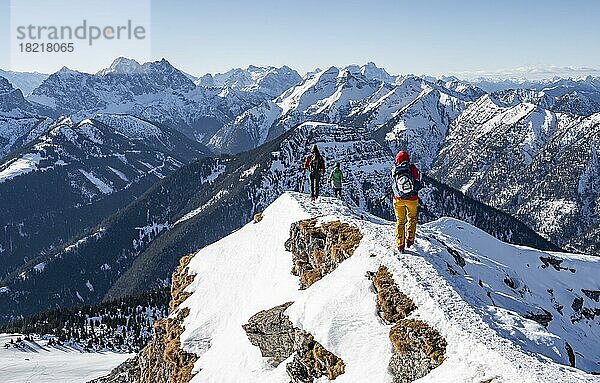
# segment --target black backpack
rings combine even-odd
[[[393,174],[393,180],[395,183],[395,187],[399,194],[399,198],[408,198],[416,196],[419,188],[418,181],[413,178],[409,162],[405,161],[400,164],[395,166]]]
[[[313,153],[312,155],[311,153],[311,158],[309,168],[311,173],[320,173],[323,167],[323,159],[319,154]]]

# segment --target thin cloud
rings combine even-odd
[[[570,78],[576,78],[588,76],[600,76],[600,68],[565,66],[547,66],[543,67],[521,67],[510,69],[504,69],[489,71],[484,70],[474,71],[466,71],[452,72],[451,74],[455,76],[467,79],[488,78],[511,79],[525,79],[532,80],[551,79],[555,77]]]

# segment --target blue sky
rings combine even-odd
[[[151,0],[151,59],[165,57],[176,66],[193,74],[224,71],[234,67],[245,67],[249,65],[288,65],[302,72],[322,67],[372,61],[394,73],[408,73],[437,75],[448,74],[526,73],[532,68],[561,69],[555,67],[600,68],[600,22],[600,1],[512,0],[493,1],[489,0],[423,0],[419,1],[383,0],[343,1],[319,0],[273,1],[269,0],[171,1]],[[97,57],[86,57],[63,64],[75,69],[93,71],[109,64],[114,59],[112,52],[99,52]],[[10,0],[0,0],[0,48],[6,53],[9,28],[7,8]],[[5,55],[0,55],[0,67],[5,68],[11,64]],[[59,70],[39,62],[39,71]],[[68,17],[63,6],[58,12]],[[10,68],[17,70],[30,68]]]

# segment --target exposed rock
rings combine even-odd
[[[505,284],[512,289],[515,289],[516,287],[516,283],[508,276],[506,276],[503,281],[504,281]]]
[[[389,363],[389,369],[393,376],[392,383],[408,383],[423,377],[443,362],[447,343],[443,337],[435,330],[420,320],[406,319],[417,307],[411,299],[400,291],[387,267],[381,265],[376,273],[368,273],[367,277],[373,280],[373,285],[377,294],[377,311],[380,317],[387,323],[395,324],[391,329],[389,335],[394,351]]]
[[[284,312],[293,302],[289,302],[268,310],[261,311],[251,317],[243,327],[251,343],[259,348],[263,357],[268,357],[270,363],[274,368],[294,353],[294,339],[295,328]]]
[[[454,258],[456,264],[462,268],[466,267],[466,262],[464,258],[457,250],[448,245],[437,237],[436,237],[432,239],[434,239],[447,249],[448,253]]]
[[[172,276],[171,299],[170,308],[177,314],[158,320],[154,326],[154,334],[152,340],[136,357],[129,359],[117,367],[107,376],[94,380],[89,383],[186,383],[191,380],[194,363],[198,359],[196,355],[181,350],[180,336],[183,331],[182,323],[189,313],[189,308],[178,310],[178,306],[191,294],[183,290],[192,282],[194,277],[188,274],[188,265],[194,254],[190,254],[180,259],[180,264]]]
[[[329,380],[333,380],[345,372],[345,363],[338,357],[324,348],[322,345],[315,341],[312,335],[302,330],[295,331],[295,338],[294,349],[295,353],[292,361],[286,365],[286,370],[290,378],[293,383],[307,383],[326,375]]]
[[[462,268],[464,268],[466,265],[466,261],[458,251],[454,249],[449,246],[446,246],[446,247],[448,251],[453,257],[455,260],[456,264]]]
[[[387,323],[395,323],[405,318],[417,308],[411,299],[399,290],[388,268],[382,265],[374,275],[373,280],[373,284],[377,293],[377,311],[380,317]]]
[[[177,269],[172,275],[171,294],[170,309],[174,310],[186,299],[192,294],[183,290],[192,283],[194,276],[188,274],[188,266],[194,254],[191,253],[180,258],[180,263]]]
[[[254,214],[253,218],[253,222],[256,223],[257,223],[261,221],[263,217],[263,213],[262,212],[258,212]]]
[[[352,255],[362,239],[362,235],[357,227],[338,221],[323,223],[319,226],[316,218],[293,223],[290,229],[290,237],[285,244],[285,249],[293,253],[293,264],[292,273],[300,277],[301,288],[307,288],[327,274],[334,270],[340,263]]]
[[[311,375],[308,367],[295,355],[294,360],[286,365],[286,371],[291,380],[291,383],[311,383],[315,380]]]
[[[583,302],[583,298],[578,297],[574,299],[571,306],[574,312],[575,311],[579,311],[582,309],[584,301]]]
[[[392,381],[394,383],[410,383],[425,376],[438,365],[424,354],[422,350],[418,349],[410,349],[400,353],[394,353],[389,364],[389,368],[394,377]]]
[[[247,324],[243,326],[251,343],[259,348],[263,357],[268,357],[271,364],[275,367],[293,355],[292,359],[286,366],[286,370],[293,383],[310,383],[323,376],[327,376],[331,380],[344,373],[345,365],[341,359],[327,350],[320,344],[314,340],[313,336],[307,332],[294,327],[284,312],[293,302],[289,302],[268,310],[261,311],[251,317]]]
[[[581,289],[582,293],[583,293],[589,298],[595,301],[595,302],[599,302],[600,300],[600,291],[596,290],[591,290]]]
[[[576,297],[572,302],[571,307],[574,311],[571,317],[571,322],[576,323],[584,318],[588,320],[594,320],[598,316],[600,316],[600,307],[592,308],[584,306],[584,299],[580,297]],[[587,294],[585,295],[592,299],[593,295],[591,297]]]
[[[571,345],[567,342],[565,342],[565,349],[566,349],[569,360],[569,364],[571,367],[575,367],[576,360],[574,351]]]
[[[541,256],[539,257],[542,262],[543,263],[542,268],[546,268],[550,266],[552,266],[555,270],[559,271],[564,270],[572,271],[570,272],[574,273],[577,271],[575,269],[563,267],[561,265],[563,261],[563,260],[558,259],[550,256],[546,257]]]
[[[444,338],[435,330],[422,321],[413,319],[403,319],[393,326],[390,332],[390,339],[394,348],[394,353],[390,361],[389,368],[394,376],[393,383],[408,383],[425,376],[432,370],[443,362],[447,344]]]
[[[524,317],[533,320],[542,325],[545,327],[552,321],[553,317],[551,313],[546,310],[542,308],[542,312],[527,312]]]
[[[128,359],[120,365],[111,371],[109,375],[99,378],[93,380],[87,383],[138,383],[140,376],[139,362],[139,358],[137,355],[129,359]]]

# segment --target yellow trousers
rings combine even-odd
[[[407,242],[414,242],[417,223],[418,200],[402,200],[394,199],[393,202],[396,219],[396,232],[395,234],[396,246],[404,248],[405,242],[405,235]]]

